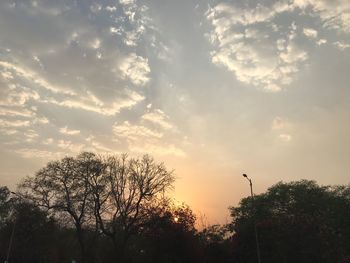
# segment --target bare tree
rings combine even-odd
[[[50,162],[32,177],[27,177],[20,186],[21,194],[39,206],[47,209],[60,217],[67,217],[75,227],[77,236],[81,250],[82,262],[87,262],[87,249],[84,235],[86,226],[95,227],[96,233],[101,232],[112,240],[118,259],[122,260],[127,242],[131,235],[139,231],[149,215],[150,203],[162,195],[167,189],[171,188],[174,181],[173,173],[167,170],[162,163],[158,164],[151,157],[146,155],[139,159],[130,158],[126,155],[99,157],[92,153],[85,152],[75,157],[66,157],[59,161]]]
[[[36,205],[47,209],[57,215],[62,216],[67,216],[74,225],[81,250],[82,262],[86,262],[86,246],[84,238],[84,225],[88,224],[90,219],[94,219],[92,215],[94,210],[93,203],[89,199],[91,196],[90,177],[98,177],[103,171],[103,165],[94,153],[83,153],[74,158],[70,157],[66,157],[59,161],[50,162],[43,168],[36,173],[34,177],[29,177],[25,179],[19,188],[23,196],[35,203]]]
[[[114,156],[106,157],[104,161],[104,173],[99,178],[92,177],[91,184],[95,202],[95,212],[96,220],[102,232],[112,240],[119,259],[122,260],[125,250],[126,243],[132,234],[139,230],[148,215],[149,203],[161,195],[173,185],[174,179],[173,173],[168,171],[162,163],[158,164],[150,156],[146,155],[139,159],[128,158],[126,154],[119,156]]]

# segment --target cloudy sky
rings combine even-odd
[[[0,184],[13,187],[26,175],[31,175],[48,161],[84,151],[103,153],[116,153],[127,152],[134,156],[149,153],[176,171],[177,181],[173,194],[177,200],[186,202],[199,214],[203,214],[210,223],[223,222],[229,218],[227,208],[249,193],[249,186],[240,175],[244,172],[251,176],[257,193],[265,191],[268,186],[282,180],[313,179],[322,184],[349,184],[350,155],[350,0],[238,0],[226,1],[204,0],[124,0],[96,1],[62,0],[24,1],[2,0],[0,5]]]

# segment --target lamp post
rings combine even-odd
[[[17,215],[15,215],[14,223],[13,226],[10,238],[9,245],[6,258],[5,263],[9,263],[10,254],[11,250],[14,237],[16,224],[17,222]],[[18,194],[14,192],[9,192],[12,194],[21,198]]]
[[[257,255],[258,263],[261,263],[260,252],[260,248],[259,243],[257,230],[256,223],[256,213],[255,208],[253,212],[254,223],[254,227],[255,237],[256,245]],[[251,195],[253,206],[255,205],[253,190],[252,181],[247,175],[248,174],[243,174],[243,178],[244,177],[249,181],[250,187]]]

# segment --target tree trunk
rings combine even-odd
[[[76,231],[79,244],[81,253],[81,263],[86,263],[86,252],[84,240],[83,233],[83,231],[80,225],[81,224],[76,224]]]
[[[118,263],[122,263],[126,262],[126,244],[126,240],[124,239],[119,240],[115,237],[112,238],[112,239],[114,247],[114,254],[115,262]]]

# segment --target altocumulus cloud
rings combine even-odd
[[[132,150],[133,146],[137,153],[152,149],[158,154],[166,154],[185,155],[181,149],[173,146],[177,136],[170,130],[176,126],[170,123],[170,118],[160,109],[151,114],[146,107],[145,100],[152,101],[146,89],[152,89],[152,70],[149,60],[159,60],[158,54],[152,54],[147,50],[164,50],[164,44],[158,39],[159,31],[149,14],[147,5],[138,0],[82,2],[41,0],[43,1],[4,1],[0,2],[0,96],[0,125],[1,141],[6,144],[6,149],[27,158],[33,153],[32,157],[45,158],[60,156],[65,153],[76,153],[83,150],[109,151]],[[140,124],[131,124],[128,117],[139,115]],[[142,139],[145,143],[137,149],[131,143]],[[157,140],[162,136],[172,138],[169,142]],[[159,125],[159,130],[155,129],[152,125]],[[117,142],[112,140],[113,136],[118,138]],[[95,120],[100,125],[93,125]],[[162,143],[158,146],[150,145]]]
[[[333,30],[340,35],[349,33],[350,27],[350,2],[345,0],[336,1],[320,0],[290,0],[288,1],[236,1],[232,2],[224,1],[217,2],[206,11],[205,16],[213,28],[206,35],[213,47],[211,54],[212,62],[217,65],[222,66],[234,73],[237,79],[242,82],[268,91],[276,92],[292,83],[298,73],[308,60],[310,49],[308,51],[302,43],[304,37],[313,40],[316,48],[322,44],[336,42],[332,39],[318,38],[319,34],[317,30],[304,25],[301,18],[307,16],[317,25],[324,35]],[[337,42],[334,45],[343,50],[347,47],[345,43]]]

